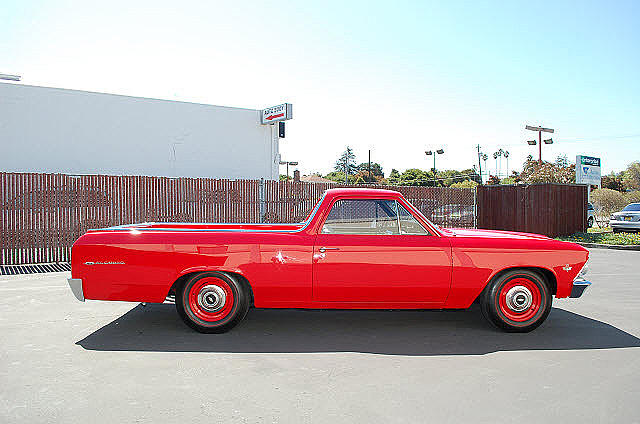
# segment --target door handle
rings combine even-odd
[[[340,250],[339,248],[335,247],[321,247],[318,249],[320,253],[324,253],[329,250],[336,251]]]

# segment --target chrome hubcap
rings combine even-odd
[[[527,287],[521,286],[515,286],[508,291],[506,295],[506,303],[508,307],[512,310],[516,312],[521,312],[529,308],[533,301],[533,297],[531,291]]]
[[[223,308],[226,302],[226,294],[224,290],[220,287],[216,285],[208,285],[201,288],[197,298],[198,304],[202,309],[208,312],[216,312]]]

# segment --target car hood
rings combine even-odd
[[[495,230],[472,229],[454,228],[440,228],[441,231],[447,235],[458,237],[478,238],[505,239],[517,239],[548,240],[552,238],[543,235],[530,233]]]

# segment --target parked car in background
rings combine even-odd
[[[589,228],[593,227],[593,225],[595,221],[593,204],[589,202],[587,206],[587,227]]]
[[[609,223],[614,233],[621,232],[636,232],[640,231],[640,203],[631,203],[622,210],[611,215]]]

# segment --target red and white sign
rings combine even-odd
[[[261,112],[261,124],[268,124],[280,121],[288,120],[292,118],[292,105],[288,103],[275,106],[264,109]]]

